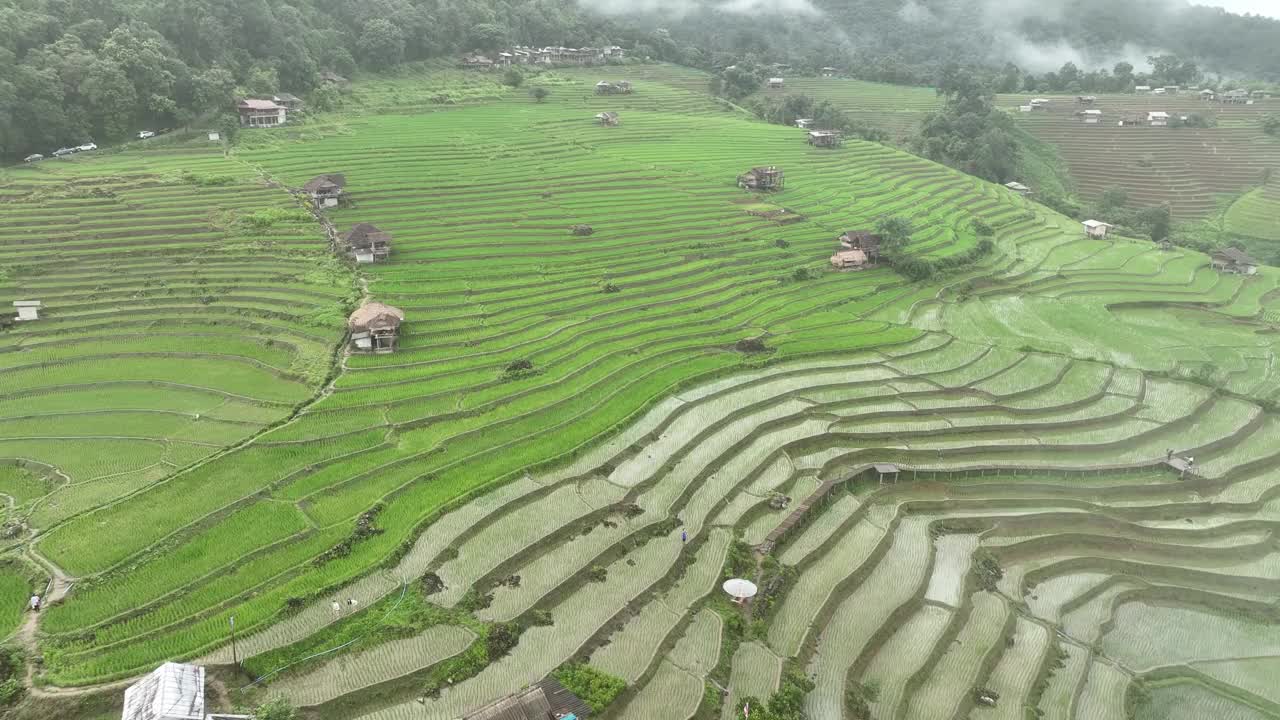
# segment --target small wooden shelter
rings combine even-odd
[[[1135,127],[1141,125],[1141,119],[1135,116],[1125,116],[1120,119],[1117,124],[1121,127]]]
[[[835,252],[830,259],[832,266],[839,270],[862,269],[868,264],[868,258],[866,252],[860,249],[842,249]]]
[[[34,321],[39,319],[39,312],[43,306],[41,301],[36,300],[34,301],[14,301],[13,305],[17,313],[14,321]]]
[[[1098,109],[1087,109],[1077,113],[1084,124],[1100,124],[1102,117],[1102,111]]]
[[[1081,104],[1088,106],[1092,106],[1097,101],[1097,97],[1091,95],[1089,96],[1076,96],[1076,103]]]
[[[1163,127],[1168,125],[1170,116],[1169,113],[1162,111],[1152,111],[1148,113],[1148,125],[1155,127]]]
[[[616,112],[606,111],[596,115],[595,118],[601,126],[618,126],[620,123],[620,118]]]
[[[779,89],[784,87],[785,82],[784,78],[780,77],[772,77],[768,79],[767,84],[769,88],[774,89]]]
[[[547,678],[536,684],[487,705],[465,716],[462,720],[584,720],[590,716],[590,707],[553,678]]]
[[[784,173],[775,166],[762,166],[753,168],[737,178],[739,187],[754,190],[782,190],[784,182]]]
[[[304,185],[303,189],[319,207],[333,207],[337,206],[346,183],[345,175],[339,174],[326,174],[314,177]]]
[[[348,254],[360,264],[365,264],[385,260],[389,257],[391,250],[391,234],[380,230],[371,223],[358,223],[342,236],[343,243]]]
[[[284,107],[291,111],[297,111],[302,109],[303,102],[301,98],[291,93],[278,93],[272,97],[272,101],[279,105]]]
[[[846,250],[860,250],[865,253],[870,263],[874,263],[878,261],[879,250],[882,242],[882,237],[869,231],[847,231],[838,237],[839,244]]]
[[[612,82],[601,80],[595,86],[595,93],[599,95],[632,94],[632,84],[628,81],[622,81]]]
[[[121,720],[205,720],[205,669],[200,666],[168,662],[162,665],[125,690]]]
[[[884,484],[887,480],[896,484],[899,478],[900,470],[898,466],[894,464],[884,463],[878,463],[873,465],[874,470],[878,476],[879,483]]]
[[[1199,93],[1201,99],[1203,100],[1210,101],[1215,100],[1217,96],[1215,91],[1211,89],[1202,89]]]
[[[404,312],[397,308],[377,302],[370,302],[353,312],[347,321],[350,334],[350,348],[355,352],[391,353],[396,349],[401,325],[405,317]]]
[[[1091,219],[1081,222],[1087,237],[1098,239],[1105,239],[1108,235],[1109,230],[1115,227],[1111,224]]]
[[[809,129],[812,125],[814,121],[812,118],[797,118],[795,121],[795,127],[802,129]]]
[[[1014,192],[1025,197],[1033,193],[1030,188],[1024,184],[1012,180],[1011,182],[1005,183],[1005,187]]]
[[[808,132],[807,143],[815,147],[839,147],[842,143],[842,137],[840,132],[828,130],[816,130]]]
[[[831,67],[829,66],[821,68],[821,73],[822,77],[827,78],[831,78],[835,76],[837,72],[837,68]]]
[[[1258,261],[1243,251],[1230,247],[1215,251],[1211,255],[1211,264],[1214,269],[1224,272],[1245,275],[1253,275],[1257,273]]]

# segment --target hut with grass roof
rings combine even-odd
[[[739,187],[754,190],[782,190],[784,181],[784,173],[775,166],[760,166],[752,169],[738,176],[737,180]]]
[[[602,126],[617,126],[621,123],[617,112],[607,111],[596,115],[595,118]]]
[[[348,328],[350,332],[350,347],[353,352],[393,353],[397,346],[401,325],[405,318],[405,314],[401,309],[377,302],[369,302],[352,313],[348,321]]]
[[[368,223],[358,223],[345,233],[342,237],[343,244],[349,256],[353,258],[358,264],[366,264],[386,260],[391,252],[391,233],[379,230],[375,225]]]
[[[333,173],[321,175],[314,177],[303,186],[303,190],[318,207],[333,207],[337,206],[346,184],[345,175]]]

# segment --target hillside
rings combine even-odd
[[[1081,109],[1072,94],[1001,95],[996,100],[998,106],[1011,112],[1023,130],[1051,146],[1062,159],[1075,193],[1083,201],[1094,201],[1109,187],[1125,189],[1133,206],[1169,205],[1176,220],[1199,220],[1216,213],[1223,197],[1234,197],[1251,190],[1280,169],[1280,140],[1265,135],[1259,126],[1263,116],[1280,110],[1280,99],[1259,100],[1254,105],[1231,105],[1203,101],[1190,95],[1168,96],[1141,96],[1130,94],[1102,94],[1093,107],[1104,112],[1100,125],[1086,125],[1074,114]],[[937,111],[942,103],[930,89],[837,78],[788,78],[785,88],[762,90],[765,97],[801,93],[832,102],[855,119],[890,131],[896,143],[908,142],[928,113]],[[1160,110],[1176,115],[1203,115],[1214,125],[1206,128],[1117,127],[1121,117],[1146,118],[1148,112]],[[1017,109],[1034,98],[1050,99],[1049,110],[1021,114]],[[1025,177],[1035,187],[1042,178]]]
[[[742,701],[812,678],[800,691],[809,718],[850,717],[862,683],[877,717],[1125,718],[1127,701],[1147,718],[1177,707],[1185,716],[1280,717],[1274,687],[1274,614],[1280,273],[1222,274],[1201,254],[1121,237],[1087,240],[1076,223],[999,187],[883,145],[852,140],[836,150],[810,147],[798,129],[764,124],[701,92],[702,75],[665,64],[627,69],[634,95],[594,96],[597,71],[548,71],[526,83],[551,91],[545,102],[479,74],[427,69],[356,81],[342,112],[316,113],[300,125],[243,132],[226,157],[203,136],[6,170],[0,188],[13,231],[0,239],[0,299],[42,299],[44,316],[0,333],[10,364],[0,396],[0,452],[27,470],[0,474],[24,527],[7,549],[54,574],[57,601],[15,637],[43,657],[38,683],[88,689],[181,658],[208,664],[233,689],[254,680],[302,705],[308,718],[455,718],[578,661],[628,683],[603,718],[731,718]],[[346,203],[325,213],[341,230],[369,221],[394,238],[390,261],[358,267],[331,259],[326,238],[286,191],[324,172],[346,175]],[[913,283],[886,266],[838,273],[827,262],[839,235],[893,215],[911,220],[910,255],[936,262],[938,277]],[[407,316],[395,354],[346,353],[343,314],[359,299],[394,304]],[[785,189],[763,196],[736,187],[737,174],[763,164],[785,170]],[[762,593],[742,610],[718,589],[733,574],[755,578]],[[993,229],[994,252],[976,257],[975,219]],[[22,575],[4,570],[6,596],[23,597]],[[990,713],[976,707],[975,688],[999,695]],[[1168,464],[1173,452],[1195,460],[1187,474]],[[234,615],[240,672],[225,631]],[[594,122],[604,110],[621,114],[616,128]],[[786,223],[751,211],[786,208]]]

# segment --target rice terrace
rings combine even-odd
[[[38,302],[38,320],[7,322],[0,332],[0,490],[6,502],[0,575],[0,630],[21,653],[30,694],[69,718],[119,718],[122,691],[170,660],[204,667],[210,711],[282,696],[312,719],[454,720],[529,692],[573,691],[582,714],[618,720],[730,720],[794,701],[810,719],[1251,720],[1280,716],[1280,269],[1233,272],[1228,259],[1118,233],[1089,238],[1078,222],[1005,188],[882,144],[850,138],[830,149],[806,144],[804,130],[762,122],[708,93],[702,72],[653,62],[609,70],[633,84],[626,93],[594,92],[601,71],[558,68],[511,89],[480,73],[434,66],[354,80],[342,107],[281,128],[243,130],[232,145],[197,135],[3,169],[0,180],[0,305]],[[940,271],[914,279],[879,262],[860,241],[888,217],[910,226],[902,249]],[[1227,219],[1250,233],[1275,233],[1274,179]],[[740,604],[721,589],[729,578],[749,579],[759,592]],[[1204,211],[1210,191],[1190,189],[1177,200],[1191,214]],[[833,268],[835,253],[857,253],[854,272]],[[774,171],[780,189],[749,190]],[[43,597],[40,613],[23,613],[30,594]],[[1046,134],[1066,120],[1034,117]]]

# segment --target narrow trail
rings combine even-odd
[[[36,683],[37,663],[33,660],[41,654],[37,642],[41,613],[29,611],[14,638],[28,657],[24,680],[27,692],[35,698],[63,698],[118,691],[137,681],[137,676],[115,681],[68,688],[44,687]],[[311,407],[332,394],[337,380],[346,368],[346,335],[335,346],[331,355],[329,375],[312,396],[295,406],[289,416],[279,423],[262,429],[250,436],[211,455],[184,469],[184,473],[207,464],[250,445],[268,432],[293,423]],[[39,553],[35,546],[37,540],[53,527],[33,536],[24,544],[22,552],[29,560],[43,569],[50,577],[48,589],[42,599],[42,606],[62,600],[79,579],[67,573],[55,563]],[[335,224],[318,209],[307,205],[296,190],[276,181],[263,168],[244,162],[246,166],[254,170],[265,185],[288,192],[297,202],[299,206],[313,216],[324,231],[331,252],[336,251],[338,236]],[[353,270],[359,288],[361,304],[369,299],[368,283],[366,278]],[[71,479],[55,468],[56,472],[70,483]],[[131,495],[116,501],[127,500]]]

